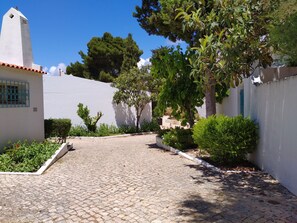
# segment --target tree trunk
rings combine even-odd
[[[208,76],[206,92],[205,93],[206,112],[206,117],[217,114],[216,113],[216,106],[215,89],[215,80],[213,78],[211,73],[208,73],[207,76]]]
[[[136,132],[139,132],[139,127],[140,115],[137,114],[136,117]]]
[[[191,108],[191,104],[188,104],[187,110],[188,116],[188,120],[190,127],[191,128],[192,128],[195,122],[194,114],[192,109]]]
[[[139,125],[140,119],[143,109],[142,107],[138,106],[139,107],[135,107],[136,113],[136,132],[139,132],[139,128],[140,126]]]

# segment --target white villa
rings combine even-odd
[[[43,74],[41,66],[35,65],[33,61],[31,42],[28,20],[21,12],[12,7],[3,17],[1,34],[0,39],[0,124],[0,148],[7,144],[7,142],[27,139],[40,141],[44,139],[44,119],[43,96],[43,87],[42,76]]]

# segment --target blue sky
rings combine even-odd
[[[33,50],[34,62],[48,68],[57,66],[62,63],[66,65],[81,59],[78,53],[81,49],[86,53],[86,45],[91,38],[95,36],[102,36],[104,32],[109,32],[115,36],[126,37],[128,33],[132,33],[134,39],[137,43],[144,53],[141,57],[147,60],[151,55],[151,50],[159,47],[162,45],[168,45],[173,44],[162,37],[150,36],[139,26],[137,21],[132,15],[136,5],[141,5],[141,0],[86,0],[88,1],[77,0],[1,0],[0,16],[2,25],[2,16],[12,7],[17,6],[22,13],[28,18],[30,26],[31,38]]]

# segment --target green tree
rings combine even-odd
[[[115,93],[113,97],[113,102],[117,104],[123,103],[128,105],[130,107],[134,107],[136,112],[136,131],[139,131],[139,124],[142,113],[146,105],[153,100],[156,96],[154,92],[156,87],[155,81],[147,68],[138,69],[137,67],[131,69],[127,72],[123,72],[115,81],[112,86],[118,89]]]
[[[281,2],[273,13],[273,23],[270,28],[270,36],[276,53],[286,57],[288,57],[285,62],[289,65],[293,66],[297,66],[297,43],[296,39],[297,33],[297,5],[295,0],[286,0]]]
[[[131,34],[128,34],[128,37],[124,40],[125,46],[124,52],[122,65],[121,68],[121,72],[129,71],[131,68],[136,67],[140,57],[142,55],[143,51],[141,51],[138,47],[136,43],[133,39]]]
[[[79,103],[77,113],[80,118],[82,118],[82,119],[88,130],[88,131],[92,132],[96,132],[97,127],[97,123],[102,116],[103,116],[102,112],[97,112],[97,115],[93,117],[90,116],[90,111],[87,106],[85,106],[81,103]]]
[[[229,86],[234,87],[240,84],[243,77],[247,77],[251,75],[253,69],[259,66],[265,67],[272,62],[271,54],[268,35],[268,31],[266,23],[269,22],[268,11],[260,1],[248,0],[224,0],[222,1],[201,1],[198,10],[189,12],[180,9],[180,13],[177,17],[183,19],[185,30],[195,30],[199,33],[197,43],[200,42],[192,49],[196,50],[196,59],[193,60],[192,66],[193,68],[192,73],[204,88],[206,105],[206,109],[207,117],[216,113],[215,98],[216,92],[215,85],[224,83]]]
[[[189,6],[193,10],[197,10],[197,0],[142,0],[142,6],[136,6],[136,12],[133,13],[133,15],[137,20],[142,28],[147,31],[151,35],[156,35],[163,36],[169,39],[174,42],[177,40],[183,40],[190,44],[190,45],[194,45],[195,37],[198,33],[189,31],[184,32],[183,25],[181,21],[175,19],[178,14],[177,8],[183,8],[185,11]]]
[[[89,74],[87,72],[85,65],[79,62],[74,62],[76,63],[70,63],[70,64],[67,68],[66,70],[67,74],[71,74],[78,77],[89,78]]]
[[[103,37],[93,37],[87,45],[87,53],[80,51],[79,53],[82,59],[82,63],[78,62],[70,64],[67,68],[67,73],[73,75],[107,82],[111,82],[115,78],[122,72],[122,68],[129,69],[136,66],[142,52],[138,47],[136,43],[133,39],[130,33],[126,39],[119,37],[114,37],[109,33],[104,33]]]
[[[251,67],[255,61],[259,61],[258,66],[265,66],[271,62],[267,32],[267,23],[270,21],[267,15],[269,10],[265,8],[261,1],[247,0],[198,1],[176,0],[142,0],[142,7],[137,7],[134,15],[138,20],[140,24],[148,33],[165,36],[172,40],[181,39],[187,42],[196,52],[191,64],[193,69],[191,73],[204,89],[206,104],[206,111],[208,116],[216,113],[215,101],[216,93],[216,85],[220,85],[235,86],[239,84],[243,76],[249,76],[251,73]],[[179,10],[175,9],[179,6]]]
[[[183,124],[189,123],[191,127],[194,125],[194,116],[196,112],[196,107],[202,105],[204,96],[201,88],[196,83],[194,78],[189,74],[191,73],[190,60],[189,60],[191,56],[188,50],[185,54],[179,46],[177,49],[166,47],[162,47],[153,51],[153,55],[151,60],[152,64],[151,72],[154,77],[161,80],[161,85],[157,100],[157,105],[156,109],[163,115],[167,107],[171,107],[173,111],[173,116],[179,120],[183,120]]]

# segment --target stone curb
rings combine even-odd
[[[69,149],[68,148],[69,143],[63,143],[58,150],[54,153],[50,159],[49,159],[41,166],[37,172],[0,172],[0,175],[30,175],[37,176],[41,175],[53,164],[59,159],[67,153]]]
[[[190,160],[196,162],[196,163],[212,170],[216,172],[220,172],[222,171],[218,168],[212,165],[205,161],[198,158],[196,158],[185,153],[180,151],[180,150],[174,148],[167,145],[163,144],[163,139],[157,136],[156,137],[156,143],[159,147],[172,152]]]
[[[241,172],[248,173],[255,173],[264,172],[262,171],[239,171],[221,170],[220,168],[216,167],[201,159],[197,158],[194,157],[183,152],[179,150],[164,144],[163,143],[163,139],[158,136],[156,136],[156,142],[157,146],[164,149],[172,152],[190,160],[211,170],[220,173],[243,173]]]
[[[89,138],[94,139],[96,138],[105,139],[119,138],[126,137],[134,136],[149,135],[157,134],[154,132],[143,132],[145,133],[140,133],[124,134],[119,135],[105,136],[72,136],[74,137],[70,136],[66,138],[69,139],[85,139]]]

